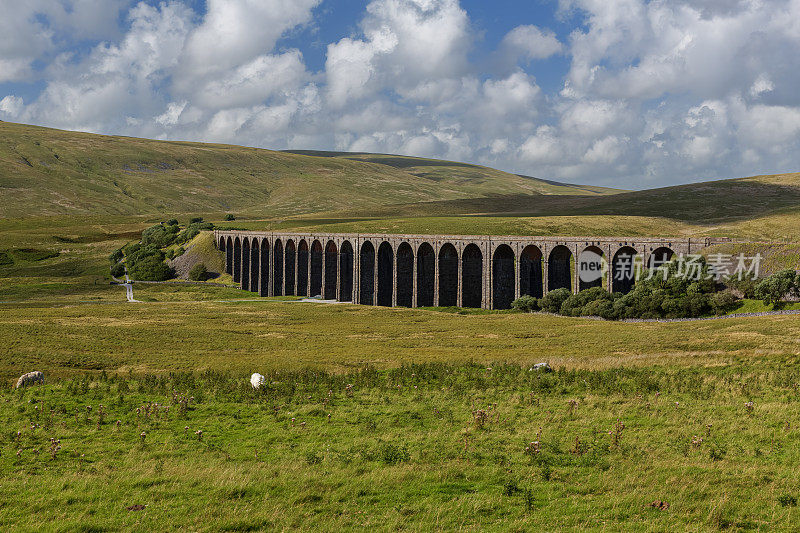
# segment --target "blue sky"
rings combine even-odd
[[[292,148],[386,152],[467,161],[543,178],[638,189],[708,179],[800,170],[800,18],[800,0],[550,0],[518,2],[507,0],[232,0],[141,2],[126,0],[0,0],[0,79],[0,119],[102,133],[241,144],[277,149]]]

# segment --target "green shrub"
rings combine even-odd
[[[177,226],[178,224],[178,220],[174,218],[172,218],[166,222],[166,225],[171,226]]]
[[[224,220],[227,221],[233,221],[235,220],[235,216],[232,214],[226,214]]]
[[[203,222],[203,217],[194,217],[190,219],[190,224],[193,224]]]
[[[144,245],[153,244],[160,248],[163,248],[170,245],[175,241],[177,232],[179,231],[179,227],[174,225],[165,225],[159,224],[143,230],[141,242]]]
[[[738,298],[733,293],[732,289],[728,289],[712,294],[709,299],[709,302],[715,315],[723,315],[735,309],[738,303]]]
[[[129,274],[133,279],[143,281],[163,281],[172,278],[174,273],[170,267],[164,263],[165,253],[154,244],[149,244],[136,247],[134,252],[128,254],[128,270]]]
[[[204,263],[199,263],[190,269],[188,276],[189,280],[196,281],[204,281],[208,279],[208,271]]]
[[[788,295],[796,293],[798,285],[797,280],[797,275],[794,270],[788,269],[776,273],[764,279],[757,284],[755,288],[755,297],[762,300],[766,304],[776,304],[782,301]]]
[[[0,266],[6,265],[10,265],[14,263],[12,256],[7,252],[0,252]]]
[[[181,246],[174,250],[174,257],[172,258],[176,258],[179,257],[184,254],[186,250],[185,249],[183,246]]]
[[[532,296],[528,295],[524,295],[519,298],[513,301],[511,305],[513,309],[524,312],[531,312],[536,311],[540,309],[538,299]]]
[[[725,280],[725,284],[729,287],[741,293],[743,298],[751,299],[756,298],[755,293],[755,289],[759,282],[752,273],[744,274],[740,280],[738,276],[730,276]]]
[[[562,305],[571,295],[571,291],[565,288],[561,288],[551,291],[539,300],[539,305],[542,310],[552,313],[556,313],[560,312]]]
[[[125,272],[125,268],[124,264],[120,262],[120,263],[115,264],[111,269],[111,275],[116,278],[121,278],[124,276]]]
[[[124,255],[122,249],[117,249],[109,255],[109,261],[113,264],[119,263],[123,259]]]

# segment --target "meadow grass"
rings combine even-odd
[[[798,368],[757,364],[736,367],[622,369],[532,372],[525,366],[494,364],[411,364],[387,372],[365,368],[341,375],[317,371],[269,371],[265,387],[254,392],[245,375],[227,372],[85,376],[20,391],[0,390],[0,413],[5,429],[0,436],[0,528],[37,531],[184,530],[212,531],[303,530],[603,530],[634,531],[793,530],[796,526],[800,452]]]
[[[341,372],[368,364],[383,369],[414,362],[504,361],[528,365],[544,361],[569,368],[598,368],[658,365],[735,365],[743,362],[765,360],[791,364],[797,359],[797,340],[800,335],[800,316],[789,315],[673,323],[624,323],[546,315],[511,313],[465,314],[419,309],[365,307],[348,304],[301,303],[259,298],[239,301],[164,301],[138,304],[118,303],[30,303],[0,304],[0,376],[9,379],[35,368],[54,376],[68,376],[86,371],[126,372],[130,369],[149,372],[228,370],[244,373],[276,369],[299,369],[309,367]],[[173,298],[164,294],[159,286],[159,298]]]

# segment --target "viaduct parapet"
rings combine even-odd
[[[301,296],[321,296],[326,299],[352,302],[367,305],[419,307],[448,306],[499,309],[509,308],[512,301],[522,295],[542,296],[553,289],[566,288],[576,292],[594,286],[602,286],[614,292],[629,292],[634,282],[616,274],[636,256],[646,265],[655,266],[669,260],[675,254],[694,254],[711,245],[729,241],[725,239],[702,239],[482,236],[310,233],[292,233],[216,230],[214,234],[216,246],[225,253],[225,269],[242,288],[266,296],[294,295]],[[581,280],[575,262],[587,250],[604,257],[609,266],[604,276],[589,284]]]

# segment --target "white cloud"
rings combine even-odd
[[[8,95],[1,99],[0,100],[0,114],[3,114],[7,118],[13,119],[17,117],[23,108],[24,102],[22,98],[14,95]]]
[[[563,52],[563,45],[556,37],[552,30],[543,30],[533,25],[522,25],[516,27],[505,36],[501,44],[501,49],[510,56],[515,63],[519,58],[524,61],[528,61],[536,59],[544,59]]]
[[[218,141],[277,148],[320,148],[401,153],[476,162],[529,175],[630,187],[667,184],[675,181],[800,169],[800,54],[800,0],[676,0],[672,2],[636,0],[559,0],[564,21],[578,21],[562,43],[551,29],[520,22],[508,31],[494,50],[481,50],[481,33],[458,0],[371,0],[353,33],[333,42],[314,44],[327,51],[322,71],[312,72],[295,40],[290,46],[280,39],[314,26],[318,0],[210,0],[201,16],[181,0],[156,4],[123,0],[32,0],[8,5],[14,17],[0,17],[0,82],[42,80],[45,87],[33,98],[11,86],[0,101],[0,117],[66,128],[152,137]],[[549,74],[538,60],[558,55],[568,62],[560,89],[544,91],[536,81]]]

